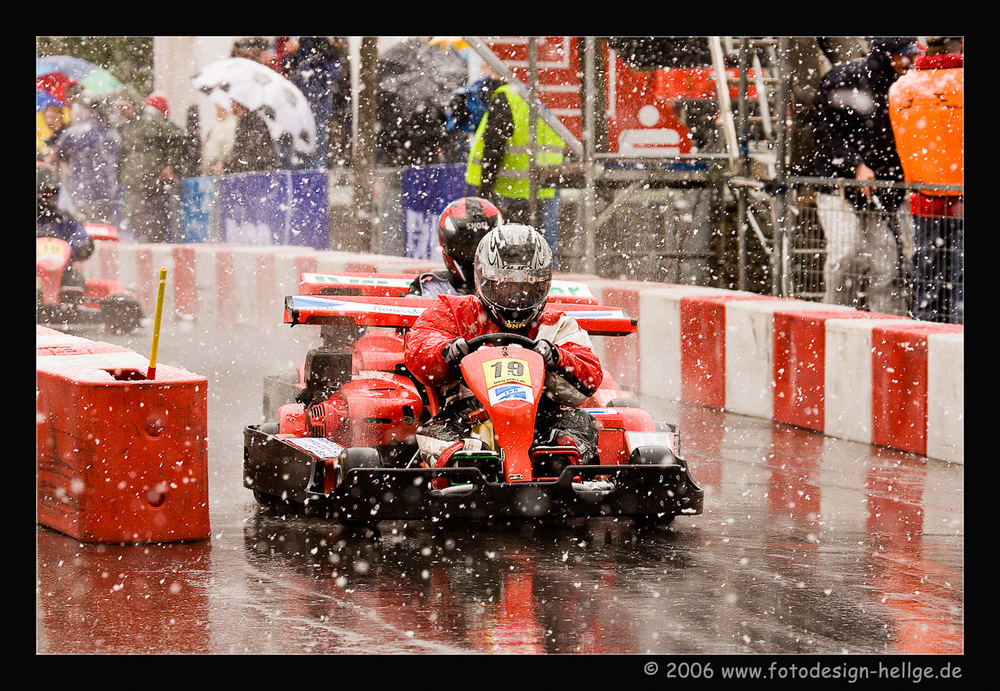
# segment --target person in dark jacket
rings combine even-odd
[[[122,142],[118,171],[118,180],[123,192],[122,223],[139,242],[167,242],[172,238],[171,207],[178,179],[177,168],[180,162],[182,133],[168,118],[169,110],[165,97],[158,93],[148,95],[141,106],[130,98],[123,96],[117,104],[122,118],[118,128]]]
[[[117,174],[121,145],[120,133],[112,124],[111,105],[106,98],[81,90],[71,101],[71,125],[64,130],[54,144],[48,148],[47,160],[61,169],[61,183],[59,206],[61,210],[83,222],[117,225],[119,221],[119,189]]]
[[[233,99],[231,112],[238,118],[233,147],[223,164],[222,174],[245,172],[275,170],[279,168],[279,161],[272,137],[262,117]]]
[[[813,132],[816,151],[814,174],[821,177],[850,179],[862,181],[903,181],[903,174],[889,117],[888,90],[920,51],[916,37],[875,37],[867,56],[836,65],[823,78],[815,104]],[[817,213],[826,238],[827,254],[824,275],[826,283],[826,302],[890,313],[905,311],[900,273],[903,269],[903,236],[895,213],[903,198],[902,190],[860,186],[845,186],[843,191],[833,187],[821,190],[817,197]]]

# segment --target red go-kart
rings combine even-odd
[[[76,282],[66,282],[67,268],[71,263],[72,251],[69,243],[58,237],[37,237],[36,243],[36,319],[38,323],[56,326],[75,324],[101,324],[112,333],[129,334],[139,326],[144,315],[137,298],[117,281],[109,279],[94,279]],[[111,226],[83,224],[92,239],[100,241],[117,241],[117,229]]]
[[[391,369],[357,370],[355,354],[332,348],[314,348],[305,365],[305,399],[278,406],[278,420],[244,428],[244,484],[262,504],[277,505],[348,522],[374,522],[384,520],[460,520],[565,519],[583,517],[630,517],[641,522],[668,523],[676,516],[702,513],[703,490],[696,484],[680,454],[678,429],[658,422],[632,399],[600,407],[584,407],[594,418],[599,429],[598,462],[582,464],[576,448],[533,445],[534,424],[544,376],[544,365],[528,339],[512,334],[495,334],[471,340],[472,351],[460,364],[463,379],[481,406],[468,415],[482,449],[455,451],[443,465],[428,465],[416,448],[415,436],[418,426],[439,410],[439,402],[406,369],[401,360]],[[402,339],[432,298],[303,295],[286,297],[285,323],[391,328]],[[637,323],[620,309],[579,302],[562,304],[592,336],[634,334]]]
[[[352,320],[330,320],[321,327],[323,350],[351,350],[351,363],[344,363],[356,373],[363,371],[394,371],[403,361],[403,332],[390,328],[373,328],[368,324],[359,324]],[[415,276],[411,274],[367,273],[308,273],[302,273],[299,286],[300,296],[334,296],[380,298],[406,298],[408,289]],[[264,376],[263,415],[265,420],[275,421],[279,405],[296,399],[307,386],[307,363],[303,362],[292,372]],[[549,297],[549,303],[564,305],[597,305],[597,301],[584,282],[554,278]],[[595,407],[630,405],[636,396],[629,390],[619,388],[611,372],[605,370],[600,388],[586,404]],[[405,305],[423,305],[427,302],[409,295]],[[367,321],[372,322],[377,318],[368,315]]]

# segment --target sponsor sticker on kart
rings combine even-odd
[[[488,390],[489,401],[492,406],[501,401],[512,400],[519,400],[527,402],[533,402],[533,397],[531,388],[520,384],[502,384]]]
[[[298,437],[294,438],[283,438],[282,441],[290,445],[300,449],[320,459],[333,458],[337,457],[344,451],[344,447],[328,439],[320,437]]]
[[[555,279],[551,282],[549,295],[555,297],[565,296],[578,297],[594,297],[586,283]]]
[[[504,400],[520,400],[533,402],[530,373],[527,361],[514,358],[498,358],[482,362],[486,386],[491,404]]]
[[[411,282],[410,278],[369,276],[354,276],[333,274],[311,273],[302,273],[303,282],[330,285],[359,286],[379,286],[408,288]]]
[[[668,432],[654,432],[632,431],[626,431],[626,436],[629,447],[632,450],[644,446],[667,446],[672,452],[677,453],[676,442],[676,435]]]
[[[378,313],[408,316],[421,316],[424,307],[409,307],[400,305],[378,304],[353,301],[343,301],[333,298],[317,296],[291,296],[295,308],[299,309],[330,310],[340,312],[344,314],[363,314]]]

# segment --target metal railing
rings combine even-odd
[[[905,184],[878,181],[864,184],[854,180],[789,177],[789,190],[784,192],[786,213],[780,217],[773,236],[784,248],[778,294],[936,322],[964,323],[964,216],[938,213],[911,213],[910,197],[917,189],[963,193],[962,186]],[[870,197],[863,196],[861,188],[871,189]]]

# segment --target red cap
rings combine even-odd
[[[165,117],[169,117],[169,107],[166,98],[161,93],[155,92],[144,98],[144,103],[160,111]]]

